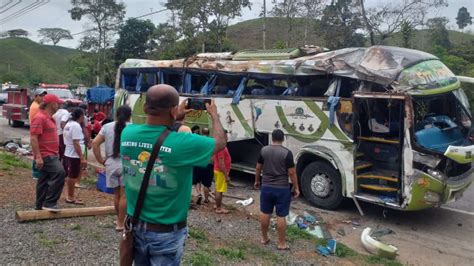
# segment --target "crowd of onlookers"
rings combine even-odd
[[[64,102],[56,96],[39,89],[35,93],[35,98],[30,110],[30,134],[34,158],[33,171],[37,179],[36,209],[58,212],[58,200],[66,184],[65,203],[77,205],[85,204],[74,192],[86,168],[88,150],[92,149],[97,161],[105,167],[107,187],[114,188],[114,205],[117,213],[116,230],[126,233],[133,232],[134,263],[138,265],[179,265],[187,235],[187,215],[191,205],[192,184],[198,194],[195,204],[210,203],[210,189],[214,179],[215,185],[215,212],[220,215],[229,213],[222,203],[223,195],[227,190],[230,181],[231,157],[226,147],[227,133],[221,125],[215,103],[206,104],[206,110],[210,118],[212,129],[196,127],[190,128],[183,124],[185,114],[191,111],[186,106],[186,101],[179,103],[179,95],[173,87],[163,84],[153,86],[147,91],[144,107],[146,118],[145,124],[129,124],[133,112],[127,105],[115,109],[115,121],[107,123],[105,114],[96,111],[89,119],[83,106],[76,107]],[[267,232],[271,213],[276,209],[278,228],[278,249],[288,249],[285,243],[285,216],[288,215],[291,197],[289,177],[294,185],[295,197],[299,195],[293,156],[283,145],[284,135],[280,129],[272,132],[272,144],[262,149],[256,168],[255,188],[261,189],[260,207],[261,211],[262,244],[267,244],[269,240]],[[101,145],[105,145],[105,157],[101,151]]]

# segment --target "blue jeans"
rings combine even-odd
[[[134,248],[135,246],[134,261],[135,265],[180,265],[180,261],[184,251],[185,241],[187,237],[188,229],[187,227],[167,233],[160,233],[148,231],[143,226],[139,226],[135,229]]]

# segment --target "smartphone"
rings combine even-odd
[[[202,110],[206,110],[206,103],[211,104],[211,99],[207,98],[188,98],[187,105],[187,109]]]

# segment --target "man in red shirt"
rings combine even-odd
[[[219,152],[215,153],[213,157],[214,165],[215,188],[216,190],[215,196],[216,206],[216,213],[221,214],[226,214],[230,211],[222,207],[222,203],[223,193],[227,191],[227,186],[230,181],[229,174],[231,167],[231,157],[229,153],[227,148],[225,148]],[[226,142],[227,142],[227,131],[224,129]]]
[[[43,98],[43,102],[40,106],[40,110],[30,123],[30,138],[35,162],[40,173],[36,188],[36,210],[44,209],[54,212],[58,212],[57,202],[60,197],[64,185],[65,173],[64,169],[59,159],[59,141],[55,121],[51,116],[56,112],[63,101],[53,94],[48,94]]]

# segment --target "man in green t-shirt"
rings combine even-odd
[[[224,149],[226,142],[223,129],[218,117],[215,103],[205,105],[212,120],[213,132],[213,138],[205,137],[195,134],[172,132],[164,141],[154,165],[138,224],[135,228],[134,243],[135,247],[134,260],[137,265],[178,265],[182,255],[187,231],[186,220],[191,198],[192,180],[192,171],[195,166],[205,167],[214,153]],[[120,149],[123,163],[123,174],[127,203],[127,215],[133,216],[143,176],[154,144],[165,128],[172,126],[176,119],[185,115],[184,104],[179,105],[179,96],[176,90],[172,86],[162,84],[153,86],[147,91],[144,108],[146,115],[146,124],[140,125],[135,124],[129,125],[122,132]]]

